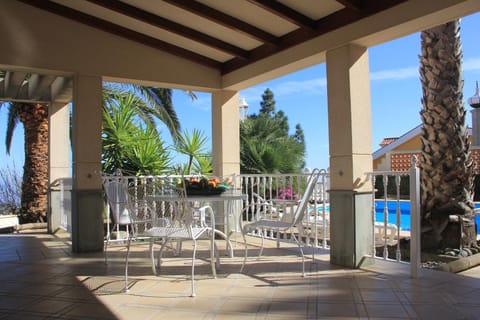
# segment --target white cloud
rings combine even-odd
[[[419,73],[420,63],[418,66],[383,70],[372,72],[370,76],[371,80],[400,80],[412,78],[419,78]],[[480,57],[475,58],[471,58],[463,60],[463,71],[473,71],[480,70]]]
[[[204,112],[211,112],[211,99],[210,94],[195,92],[195,94],[197,98],[191,101],[193,107]]]
[[[274,94],[276,98],[298,94],[316,94],[320,95],[323,94],[326,86],[326,78],[317,78],[313,79],[296,81],[289,81],[283,82],[273,85],[258,86],[251,88],[245,90],[241,92],[241,96],[245,98],[248,103],[253,102],[257,102],[261,100],[261,97],[264,92],[266,88],[271,88],[270,89]]]
[[[480,57],[476,58],[473,58],[465,59],[463,63],[463,67],[464,71],[471,71],[480,70]]]
[[[419,67],[405,67],[407,68],[390,69],[371,72],[370,76],[371,80],[399,80],[411,78],[419,77]]]
[[[287,96],[299,94],[324,94],[327,83],[326,78],[315,78],[313,79],[281,82],[273,85],[262,85],[243,90],[240,94],[249,104],[259,102],[264,91],[268,86],[274,93],[276,98],[284,96]],[[416,79],[420,77],[419,73],[420,63],[419,65],[393,69],[388,69],[371,72],[370,77],[372,81],[382,80],[384,81],[393,80]],[[476,58],[471,58],[463,60],[463,67],[464,71],[473,71],[480,70],[480,57]]]
[[[240,96],[246,99],[247,104],[252,104],[252,102],[257,102],[261,100],[261,96],[266,88],[257,86],[242,91],[240,92]]]
[[[324,89],[326,86],[326,78],[316,78],[308,80],[300,81],[288,81],[281,84],[275,87],[273,91],[274,91],[276,95],[288,95],[300,93],[305,94],[322,94]]]

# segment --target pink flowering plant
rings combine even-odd
[[[284,200],[296,200],[297,198],[297,194],[293,191],[291,186],[287,186],[285,189],[281,188],[278,191],[278,198]]]

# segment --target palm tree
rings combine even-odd
[[[195,171],[204,174],[213,174],[212,158],[211,154],[202,154],[204,155],[199,155],[197,156],[193,166]]]
[[[134,141],[132,136],[138,129],[133,120],[135,117],[135,109],[130,107],[134,96],[125,96],[125,100],[119,95],[114,99],[104,100],[104,104],[102,112],[102,172],[112,174],[119,168],[123,168],[123,161],[126,157],[126,150],[124,146],[132,145]]]
[[[146,128],[140,127],[133,136],[134,144],[128,147],[126,155],[125,163],[123,168],[126,173],[134,175],[158,175],[167,173],[171,171],[171,163],[170,154],[164,146],[164,142],[160,138],[155,129],[155,128],[148,126]]]
[[[172,98],[172,90],[163,88],[153,87],[147,87],[136,85],[112,83],[104,83],[103,94],[104,106],[113,103],[117,99],[127,94],[133,93],[136,98],[138,115],[146,124],[155,128],[155,119],[159,120],[166,125],[173,139],[176,140],[180,135],[180,122],[173,107]],[[195,95],[190,90],[186,93],[194,99]]]
[[[131,175],[145,175],[160,174],[166,172],[170,167],[170,158],[168,153],[154,126],[147,124],[144,127],[138,120],[138,111],[137,107],[142,104],[138,97],[131,93],[129,94],[118,94],[115,99],[107,100],[104,105],[103,110],[102,147],[102,171],[111,174],[119,169],[126,174]]]
[[[23,123],[25,135],[25,160],[22,185],[20,223],[46,221],[48,178],[48,106],[44,104],[12,103],[7,103],[0,104],[0,108],[5,104],[8,108],[8,114],[6,140],[7,151],[9,152],[14,130],[19,121]],[[127,91],[133,92],[146,103],[140,105],[139,116],[147,123],[153,124],[156,119],[164,122],[175,140],[179,136],[180,124],[172,105],[171,97],[172,93],[171,89],[137,86],[139,85],[124,85],[105,83],[104,100],[113,99],[114,93],[119,93]],[[194,93],[187,92],[194,99]],[[0,73],[0,78],[4,76],[4,73]]]
[[[48,106],[44,104],[12,103],[7,102],[0,104],[0,108],[5,105],[8,109],[8,114],[6,140],[6,145],[7,153],[10,153],[11,144],[14,130],[19,122],[23,123],[25,140],[24,142],[25,158],[22,182],[21,192],[20,223],[39,222],[45,222],[46,218],[48,179]]]
[[[277,173],[282,171],[279,168],[282,158],[281,154],[277,150],[276,146],[285,145],[285,137],[283,131],[275,120],[265,114],[260,114],[259,116],[245,119],[240,125],[240,135],[241,143],[240,147],[241,173]]]
[[[180,153],[184,154],[188,156],[188,163],[184,174],[191,174],[191,171],[194,164],[194,160],[201,161],[201,155],[204,155],[206,152],[206,147],[207,137],[203,133],[203,132],[195,128],[190,136],[189,130],[185,130],[176,143],[175,150]]]
[[[263,113],[257,116],[250,117],[241,122],[240,127],[240,137],[241,141],[240,148],[240,164],[242,173],[285,173],[300,172],[304,162],[304,145],[298,141],[296,136],[291,136],[285,131],[283,119],[273,118],[269,115]]]
[[[300,124],[295,125],[296,131],[294,135],[289,135],[289,129],[288,118],[282,110],[276,111],[275,106],[274,94],[271,90],[267,88],[262,96],[261,106],[259,114],[251,115],[240,123],[240,165],[242,173],[291,173],[300,172],[304,165],[305,145],[305,138]]]
[[[421,183],[422,250],[427,251],[465,246],[476,245],[476,236],[473,211],[473,168],[470,156],[469,145],[465,124],[466,112],[463,105],[463,83],[461,79],[462,65],[462,55],[459,31],[459,21],[457,20],[421,32],[422,51],[420,72],[423,92],[421,117],[423,124],[422,134]]]

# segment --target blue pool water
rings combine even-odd
[[[400,201],[400,226],[402,230],[410,230],[410,201]],[[387,201],[388,215],[388,222],[391,223],[396,224],[396,219],[397,201]],[[375,219],[380,222],[384,222],[384,201],[377,200],[375,203],[375,210],[376,214]],[[480,215],[476,217],[476,222],[477,226],[480,226],[480,220]],[[475,204],[476,208],[480,208],[480,204]],[[480,227],[479,228],[476,233],[480,234]]]

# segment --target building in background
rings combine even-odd
[[[411,166],[412,157],[416,155],[419,160],[422,146],[420,135],[421,137],[422,124],[421,124],[399,137],[384,138],[380,144],[380,148],[373,153],[373,167],[374,171],[407,171]],[[476,175],[480,174],[480,92],[477,82],[475,93],[472,97],[468,99],[468,103],[472,108],[472,128],[467,128],[467,132],[469,137],[471,156],[474,162],[474,171]]]

